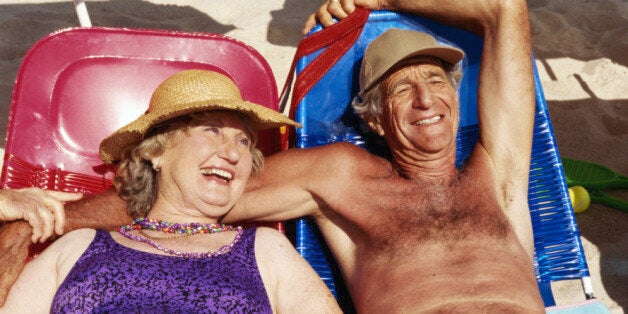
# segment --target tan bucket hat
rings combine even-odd
[[[100,157],[106,164],[110,164],[120,159],[124,149],[131,145],[139,143],[150,128],[164,121],[191,113],[196,112],[216,110],[231,110],[241,112],[250,118],[257,130],[273,128],[288,125],[300,127],[300,124],[279,113],[267,107],[243,100],[239,90],[233,81],[224,75],[216,72],[203,70],[185,70],[169,77],[158,86],[152,95],[148,110],[134,121],[119,129],[102,141],[100,145]]]
[[[384,32],[371,42],[366,48],[361,66],[359,81],[360,87],[360,95],[364,96],[364,93],[373,87],[387,72],[400,63],[412,57],[419,56],[433,56],[453,65],[457,64],[464,56],[464,52],[454,47],[439,45],[434,37],[428,34],[418,31],[393,28]]]

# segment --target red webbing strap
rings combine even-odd
[[[366,9],[358,7],[351,15],[335,24],[311,35],[303,39],[298,46],[287,78],[280,97],[281,107],[281,111],[285,113],[285,106],[293,79],[293,75],[297,61],[303,57],[321,49],[327,47],[320,55],[313,60],[297,75],[289,111],[289,117],[293,118],[298,104],[309,91],[350,48],[355,42],[360,35],[365,24],[369,16],[370,11]]]

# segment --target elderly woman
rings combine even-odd
[[[119,162],[114,183],[121,198],[127,201],[129,212],[136,220],[114,232],[90,229],[82,229],[71,232],[55,242],[37,258],[28,264],[10,292],[3,310],[25,310],[32,312],[133,312],[137,311],[180,312],[243,312],[250,313],[293,312],[339,312],[337,304],[324,283],[278,231],[266,227],[248,228],[217,223],[218,219],[226,214],[242,194],[249,177],[259,171],[263,163],[262,153],[255,147],[257,130],[297,124],[284,116],[265,107],[242,100],[238,89],[230,79],[216,72],[189,69],[172,76],[155,89],[148,112],[102,141],[99,154],[105,163]]]

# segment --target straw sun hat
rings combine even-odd
[[[256,129],[260,130],[289,125],[300,127],[300,124],[269,108],[243,100],[238,88],[233,81],[224,75],[216,72],[203,70],[186,70],[173,75],[168,78],[158,86],[152,95],[148,110],[134,121],[119,129],[102,141],[100,145],[100,157],[106,164],[110,164],[120,159],[124,149],[131,145],[135,145],[142,141],[145,134],[152,127],[167,120],[195,112],[218,110],[233,110],[244,114],[250,118]]]

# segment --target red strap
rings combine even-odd
[[[332,26],[328,27],[305,38],[299,43],[287,78],[280,97],[281,107],[281,111],[285,113],[285,106],[289,92],[293,79],[293,74],[298,60],[305,56],[327,47],[320,55],[313,60],[297,75],[289,111],[289,117],[294,118],[294,114],[297,106],[303,98],[311,89],[329,70],[350,48],[355,42],[360,35],[365,24],[369,16],[370,11],[366,9],[358,7],[350,16],[340,21]]]

